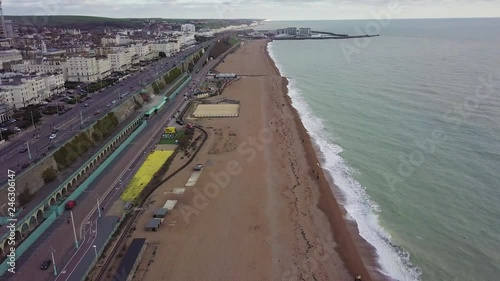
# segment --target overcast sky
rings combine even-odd
[[[423,18],[500,17],[500,0],[3,0],[2,7],[5,15],[82,15],[114,17],[152,17],[175,18],[257,18],[277,20],[343,19],[370,19],[381,13],[390,13],[392,18]]]

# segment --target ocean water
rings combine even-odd
[[[381,271],[395,280],[463,281],[500,280],[500,19],[444,19],[440,20],[393,20],[383,24],[374,20],[351,21],[267,22],[260,29],[271,29],[293,26],[340,33],[360,34],[378,24],[381,36],[364,40],[276,41],[269,44],[269,52],[283,75],[289,77],[289,94],[305,125],[321,153],[323,167],[331,174],[343,195],[342,202],[348,213],[348,218],[358,223],[361,236],[376,248]]]

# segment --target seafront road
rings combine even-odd
[[[174,122],[170,117],[183,107],[186,103],[184,96],[190,88],[197,86],[203,77],[216,62],[212,60],[205,67],[201,68],[201,59],[193,69],[201,69],[199,74],[193,73],[193,81],[190,87],[186,87],[161,110],[158,115],[147,121],[147,125],[141,133],[121,152],[110,166],[106,168],[77,200],[77,205],[73,210],[75,226],[80,244],[76,250],[72,226],[68,221],[69,213],[62,214],[17,262],[17,274],[4,274],[0,280],[30,280],[37,281],[58,280],[75,280],[76,276],[89,268],[95,256],[93,245],[97,245],[97,251],[101,248],[114,227],[116,217],[105,216],[105,212],[120,195],[127,183],[138,169],[150,150],[156,145],[160,133],[168,123]],[[54,276],[53,267],[43,272],[39,267],[45,260],[49,260],[53,249],[58,276]],[[100,198],[100,206],[104,208],[102,213],[104,217],[98,218],[98,213],[96,209],[97,198]]]

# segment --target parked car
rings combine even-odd
[[[194,167],[194,171],[201,171],[203,169],[203,165],[202,164],[198,164]]]
[[[49,138],[51,140],[55,139],[57,136],[57,135],[53,133],[53,134],[50,135]]]
[[[31,163],[27,162],[21,165],[22,170],[23,169],[24,169],[30,166],[30,164]]]
[[[183,121],[178,119],[177,121],[176,119],[176,123],[179,125],[183,126],[184,124],[184,122]]]
[[[100,110],[98,110],[94,112],[94,115],[99,115],[100,114]]]
[[[14,127],[13,130],[17,132],[21,131],[22,130],[18,127]]]
[[[116,100],[114,100],[113,99],[112,104],[115,104],[116,102]]]
[[[19,148],[18,151],[19,153],[23,153],[27,151],[28,150],[27,147],[23,146]]]
[[[70,210],[74,208],[76,206],[76,202],[75,200],[71,200],[69,201],[65,204],[65,208],[66,210]]]
[[[52,260],[47,260],[43,262],[40,267],[41,270],[46,270],[51,266],[52,262]]]
[[[108,103],[106,106],[109,107],[112,105]]]
[[[90,105],[87,103],[86,102],[84,106],[87,107]]]

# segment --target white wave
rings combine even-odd
[[[360,235],[375,248],[380,266],[380,272],[396,280],[407,281],[414,281],[419,280],[421,273],[419,269],[411,264],[409,259],[410,255],[401,247],[391,242],[391,236],[378,224],[378,214],[380,211],[380,207],[370,199],[364,187],[352,177],[356,173],[339,154],[343,151],[342,147],[334,143],[334,137],[327,132],[323,125],[323,120],[314,115],[305,101],[300,91],[296,86],[296,82],[294,78],[288,78],[289,82],[288,87],[288,94],[292,101],[292,105],[299,113],[302,122],[315,145],[319,148],[322,160],[321,167],[331,175],[343,196],[342,203],[347,212],[347,219],[357,222]],[[274,51],[274,42],[267,45],[269,54],[275,63],[281,75],[289,77],[276,58]]]

